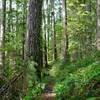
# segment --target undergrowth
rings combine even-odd
[[[80,60],[76,61],[78,62],[66,63],[64,62],[63,59],[54,63],[52,69],[50,70],[50,74],[55,77],[56,77],[56,83],[53,90],[56,94],[56,100],[100,100],[100,57],[97,53],[98,56],[95,55],[97,54],[93,55],[93,57],[88,57],[84,59]]]

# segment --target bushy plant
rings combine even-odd
[[[38,83],[34,86],[31,81],[29,84],[28,91],[28,93],[24,98],[23,100],[33,100],[33,98],[36,100],[37,100],[37,99],[42,93],[45,87],[45,84],[37,82]]]
[[[68,76],[66,76],[66,79],[57,83],[54,88],[54,92],[56,92],[57,96],[57,100],[67,100],[65,99],[72,100],[86,100],[87,97],[96,96],[96,94],[100,93],[96,91],[98,90],[95,89],[97,89],[96,84],[99,84],[100,82],[100,64],[99,62],[95,62],[95,63],[89,65],[88,67],[82,68],[79,70]],[[95,93],[96,92],[98,93]]]
[[[44,83],[39,81],[37,77],[36,68],[34,66],[37,64],[33,61],[28,61],[28,64],[26,65],[28,65],[26,69],[26,73],[27,79],[26,78],[28,86],[28,87],[26,96],[22,99],[25,100],[33,100],[34,97],[35,99],[36,100],[37,97],[40,96],[43,91],[45,87],[45,84]]]

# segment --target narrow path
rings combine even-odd
[[[50,80],[52,81],[47,84],[45,92],[42,94],[42,99],[40,100],[55,100],[55,98],[56,94],[54,93],[53,92],[53,88],[55,83],[54,80]]]
[[[55,100],[55,93],[44,93],[42,99],[43,100]]]

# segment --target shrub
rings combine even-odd
[[[96,84],[100,84],[100,63],[98,62],[96,62],[92,64],[87,67],[83,68],[82,68],[79,70],[68,76],[66,76],[66,79],[57,83],[54,88],[54,91],[57,95],[57,100],[67,100],[65,99],[72,100],[86,100],[87,97],[95,96],[99,96],[97,95],[100,91],[97,91],[98,86],[97,88]],[[100,90],[100,87],[99,88]]]

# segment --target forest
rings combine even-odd
[[[100,100],[100,0],[0,0],[0,100]]]

